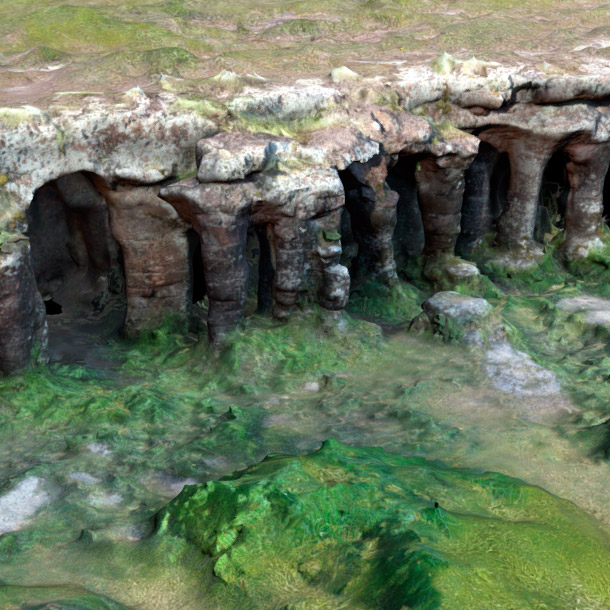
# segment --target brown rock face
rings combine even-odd
[[[181,217],[191,224],[200,237],[204,272],[209,304],[208,333],[211,342],[219,342],[241,319],[245,306],[248,286],[247,235],[249,227],[255,227],[261,246],[261,257],[259,261],[259,310],[268,305],[270,283],[273,315],[279,319],[287,319],[305,297],[317,298],[325,308],[335,310],[344,308],[349,292],[349,274],[339,263],[341,249],[337,234],[340,222],[340,209],[344,203],[341,184],[335,171],[323,168],[316,169],[298,168],[290,173],[272,168],[267,171],[226,183],[200,182],[190,179],[165,187],[158,194],[173,206]],[[235,174],[233,168],[250,168],[253,149],[266,149],[249,138],[244,139],[244,160],[228,161],[225,149],[217,162],[206,160],[206,167],[215,168],[213,172],[226,171],[229,176],[242,176],[243,170]]]
[[[46,348],[47,336],[45,309],[42,299],[37,289],[33,269],[30,261],[28,240],[25,239],[4,245],[0,253],[0,373],[9,373],[21,370],[31,362],[32,354],[37,351],[40,358],[44,358]]]
[[[112,190],[99,181],[97,185],[109,205],[111,231],[122,250],[126,284],[127,308],[124,331],[127,336],[135,336],[141,331],[154,329],[167,314],[174,314],[186,321],[190,310],[191,288],[189,269],[189,247],[186,233],[189,227],[169,204],[158,197],[160,186],[135,186],[121,183]]]
[[[604,183],[610,162],[610,145],[606,143],[602,144],[575,141],[569,144],[565,149],[569,156],[569,160],[566,166],[570,185],[570,192],[566,206],[565,223],[565,240],[563,246],[566,257],[571,260],[586,257],[590,249],[599,243],[602,228],[603,202],[603,193]]]
[[[465,187],[461,210],[461,231],[457,245],[458,249],[463,252],[469,252],[478,240],[486,234],[493,230],[495,217],[498,211],[492,208],[492,177],[500,156],[498,151],[492,146],[486,143],[482,142],[477,156],[466,172],[465,177]]]
[[[461,207],[465,184],[464,178],[465,172],[472,162],[474,155],[445,155],[438,157],[427,157],[421,160],[415,174],[418,190],[418,196],[425,236],[424,255],[452,254],[460,231]]]
[[[430,281],[451,284],[479,274],[475,266],[453,258],[454,251],[467,254],[485,234],[496,232],[496,263],[524,267],[534,265],[553,226],[566,226],[562,251],[567,260],[582,258],[603,244],[603,191],[610,161],[610,112],[607,105],[608,79],[540,78],[520,73],[517,81],[500,67],[474,60],[463,61],[445,57],[437,72],[403,70],[395,85],[360,81],[344,89],[304,85],[293,88],[267,86],[226,101],[222,119],[205,119],[194,111],[185,116],[171,94],[150,97],[137,90],[126,95],[121,108],[106,116],[90,99],[80,111],[69,111],[57,121],[30,109],[9,112],[0,127],[0,240],[9,235],[0,266],[0,372],[19,369],[27,362],[36,343],[45,344],[39,290],[47,302],[56,293],[67,299],[75,287],[81,306],[102,310],[111,276],[123,259],[127,300],[126,335],[155,328],[167,313],[188,320],[196,275],[201,298],[204,282],[209,303],[208,332],[211,342],[220,342],[244,315],[251,271],[258,276],[258,312],[270,311],[281,320],[315,301],[328,311],[341,312],[348,300],[351,273],[341,263],[343,248],[341,230],[354,258],[350,270],[354,277],[376,277],[390,286],[397,280],[397,263],[425,254],[424,274]],[[283,136],[249,132],[259,118],[264,126],[269,118],[286,122]],[[30,238],[31,254],[17,233],[24,230]],[[179,175],[193,175],[197,178],[171,183]],[[201,251],[194,272],[193,250]]]

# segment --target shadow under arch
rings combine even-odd
[[[110,230],[108,206],[104,198],[95,187],[88,172],[74,172],[49,181],[37,189],[26,212],[32,264],[38,289],[45,304],[49,334],[49,360],[85,364],[96,367],[103,366],[104,359],[99,352],[111,337],[118,336],[123,324],[126,310],[124,274],[120,249]]]

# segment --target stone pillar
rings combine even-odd
[[[493,229],[493,212],[491,208],[490,195],[491,177],[499,157],[498,151],[492,146],[482,141],[477,156],[465,173],[465,187],[461,211],[461,231],[457,243],[457,249],[461,252],[466,253],[470,252],[478,240]]]
[[[298,302],[303,296],[306,291],[305,264],[306,259],[305,252],[305,239],[306,229],[305,222],[297,218],[291,217],[280,217],[272,224],[275,271],[273,282],[273,316],[278,319],[283,320],[287,319],[296,308]]]
[[[591,248],[601,244],[601,237],[603,217],[603,193],[604,183],[610,162],[610,144],[606,143],[602,144],[575,142],[568,145],[565,149],[569,156],[569,161],[566,167],[568,173],[570,188],[565,215],[565,239],[562,248],[568,261],[586,257]]]
[[[466,171],[475,155],[461,155],[449,154],[436,157],[427,157],[421,160],[415,173],[418,190],[418,196],[425,236],[424,255],[431,256],[453,254],[460,228],[461,208],[465,182],[464,177]]]
[[[338,237],[338,229],[341,223],[341,208],[331,212],[320,218],[315,220],[318,239],[316,250],[321,277],[321,283],[319,297],[321,306],[325,309],[335,312],[343,310],[347,304],[349,298],[350,276],[348,269],[339,263],[342,252],[341,242]]]
[[[45,306],[39,293],[30,259],[29,243],[26,237],[18,234],[7,237],[5,233],[1,239],[0,258],[0,375],[18,372],[27,366],[37,354],[39,359],[45,358],[47,343],[47,330]]]
[[[506,141],[503,151],[508,152],[510,164],[510,179],[505,208],[497,224],[497,244],[510,249],[521,248],[527,249],[532,244],[536,220],[536,215],[543,175],[547,164],[551,157],[555,147],[555,142],[548,139],[531,137],[524,135],[512,137]]]
[[[357,257],[354,263],[358,274],[369,272],[378,277],[385,283],[390,285],[396,282],[397,278],[393,244],[393,236],[397,218],[396,207],[400,195],[390,189],[385,181],[387,176],[390,157],[386,155],[377,155],[365,163],[354,162],[347,168],[359,186],[346,191],[346,207],[350,214],[352,222],[352,231],[359,248]]]
[[[112,189],[98,185],[109,205],[111,230],[122,250],[125,272],[127,303],[127,312],[124,331],[127,336],[135,336],[141,331],[154,329],[166,315],[177,315],[186,322],[190,310],[191,296],[189,265],[188,225],[178,215],[173,207],[158,197],[160,185],[140,186],[121,184]]]
[[[248,284],[247,243],[247,233],[250,222],[251,184],[235,183],[231,184],[215,183],[200,184],[197,180],[186,180],[160,189],[159,196],[170,203],[180,216],[191,224],[200,237],[206,289],[209,303],[208,318],[208,337],[212,343],[220,343],[225,335],[234,328],[242,317],[246,301]]]

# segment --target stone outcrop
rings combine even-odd
[[[33,271],[29,257],[29,245],[27,238],[14,236],[8,238],[0,233],[1,242],[0,247],[0,372],[8,373],[20,370],[28,364],[35,353],[43,357],[46,348],[47,334],[45,308],[40,294],[37,289]]]
[[[213,138],[199,145],[199,151],[206,147],[207,157],[198,152],[201,159],[197,178],[175,183],[161,189],[160,196],[170,202],[182,218],[191,224],[200,237],[205,278],[209,304],[208,331],[211,341],[217,342],[236,325],[243,314],[248,290],[248,267],[246,257],[247,232],[250,225],[254,227],[270,246],[269,258],[262,257],[261,265],[268,265],[270,258],[273,266],[272,295],[273,315],[279,319],[286,319],[302,299],[308,296],[318,299],[323,307],[332,310],[340,310],[346,305],[349,288],[349,274],[339,263],[341,249],[338,239],[340,209],[344,203],[342,186],[335,171],[329,168],[312,168],[293,160],[297,164],[288,172],[277,153],[285,143],[247,137],[240,140],[232,133],[234,159],[226,161],[226,149]],[[259,275],[263,282],[268,281],[270,275],[266,272]],[[213,182],[221,177],[231,181],[225,183]],[[228,136],[222,133],[218,139],[225,140]]]
[[[127,336],[135,336],[141,331],[154,329],[168,313],[187,321],[191,302],[191,284],[189,272],[189,246],[187,236],[188,224],[182,220],[171,206],[157,196],[161,185],[148,186],[119,183],[110,188],[99,179],[96,185],[108,203],[111,231],[121,248],[125,275],[127,308],[124,331]]]
[[[192,298],[194,265],[187,232],[193,229],[200,238],[202,272],[209,304],[208,331],[211,341],[218,342],[242,319],[249,287],[248,235],[258,237],[258,308],[284,320],[305,304],[315,302],[328,311],[341,311],[348,298],[350,275],[375,276],[390,286],[397,278],[397,259],[424,254],[428,280],[444,272],[450,284],[479,273],[475,266],[455,258],[455,251],[468,253],[486,233],[496,232],[496,245],[505,262],[519,266],[534,265],[541,252],[539,219],[545,175],[550,160],[565,154],[566,190],[564,256],[568,260],[580,259],[602,245],[603,190],[610,160],[610,115],[604,102],[610,87],[602,77],[553,77],[516,71],[495,64],[444,57],[433,68],[397,69],[395,81],[382,84],[367,78],[339,79],[328,85],[302,82],[292,89],[262,83],[234,98],[195,107],[168,93],[151,97],[136,89],[127,92],[108,114],[95,99],[86,98],[79,109],[65,108],[51,114],[32,108],[6,110],[0,129],[0,228],[11,239],[27,230],[27,213],[34,195],[55,189],[68,211],[68,255],[87,277],[104,278],[118,259],[118,241],[126,280],[127,309],[125,331],[128,336],[155,327],[167,313],[188,319]],[[1,310],[18,310],[25,323],[0,337],[0,351],[21,353],[5,357],[0,369],[9,373],[28,362],[35,343],[43,346],[39,296],[45,257],[36,259],[37,289],[28,247],[16,247],[0,279],[5,287]],[[340,236],[342,222],[357,252],[349,270],[340,263],[347,236]],[[263,132],[270,117],[279,122],[278,136]],[[109,230],[98,231],[109,216]]]

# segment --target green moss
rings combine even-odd
[[[426,298],[423,293],[413,285],[401,281],[396,285],[389,287],[374,280],[370,280],[354,289],[351,294],[348,306],[348,311],[379,321],[392,324],[405,324],[421,312],[421,304]]]
[[[218,120],[225,120],[228,116],[228,111],[224,105],[214,100],[193,97],[193,99],[180,98],[174,102],[170,108],[170,111],[174,111],[180,113],[185,112],[194,112],[203,117]]]
[[[200,43],[192,43],[169,31],[147,22],[132,23],[109,17],[105,15],[97,9],[88,7],[65,4],[41,9],[22,20],[22,28],[28,45],[45,45],[63,52],[97,52],[128,45],[131,49],[143,49],[147,48],[181,46],[185,43],[191,49],[200,47]]]
[[[33,587],[5,586],[0,585],[0,604],[4,608],[22,608],[26,610],[125,610],[123,606],[105,597],[82,591],[75,588],[53,587]]]
[[[332,31],[336,26],[331,21],[302,19],[293,19],[269,28],[262,32],[262,35],[272,37],[280,35],[299,36],[318,36]]]
[[[199,59],[194,55],[186,50],[179,47],[166,47],[142,51],[130,50],[123,50],[112,53],[101,58],[96,61],[96,69],[136,76],[144,74],[160,74],[176,76],[180,76],[181,70],[196,67],[199,63]]]
[[[342,115],[339,119],[330,112],[317,111],[296,119],[279,119],[263,117],[246,113],[233,113],[232,123],[234,128],[256,133],[265,133],[292,138],[305,143],[309,135],[315,131],[329,127],[342,125],[346,118]]]
[[[157,537],[174,536],[185,539],[214,560],[214,572],[221,582],[218,588],[240,591],[246,598],[246,607],[368,608],[446,610],[493,603],[498,610],[531,607],[572,608],[585,595],[591,608],[602,608],[610,602],[608,538],[587,515],[571,504],[507,476],[444,468],[417,458],[404,458],[373,448],[353,448],[328,440],[319,451],[306,457],[271,456],[258,465],[223,480],[186,488],[160,515]]]

